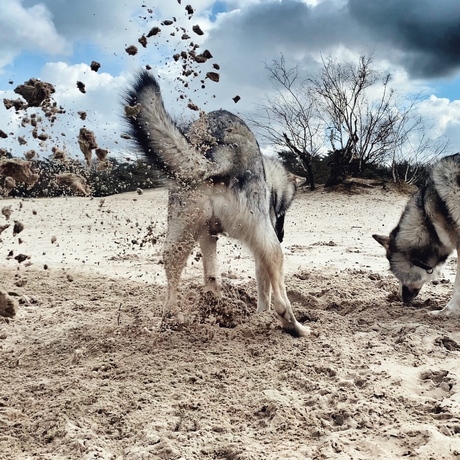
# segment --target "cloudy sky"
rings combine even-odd
[[[95,132],[99,146],[109,148],[114,155],[124,155],[130,144],[119,136],[123,133],[121,94],[136,70],[147,65],[160,77],[166,105],[175,116],[189,118],[192,114],[186,106],[189,98],[205,110],[224,108],[245,116],[255,111],[272,89],[265,66],[283,54],[289,66],[298,65],[306,75],[314,73],[322,56],[334,55],[339,59],[353,59],[363,53],[373,56],[376,67],[393,75],[392,85],[401,92],[423,92],[425,100],[420,106],[421,113],[434,124],[434,135],[450,137],[454,151],[460,141],[460,2],[456,0],[184,0],[153,0],[144,2],[135,0],[10,0],[0,2],[0,92],[2,98],[17,99],[14,88],[32,77],[54,84],[54,100],[66,110],[51,127],[43,125],[52,136],[42,147],[42,157],[50,152],[53,144],[78,153],[76,138],[81,127],[86,126]],[[22,114],[0,107],[0,129],[9,134],[7,139],[0,139],[0,146],[18,155],[36,146],[32,140],[20,147],[16,136],[30,134],[30,126],[21,126]],[[182,72],[181,62],[173,59],[173,54],[189,49],[190,42],[199,45],[198,52],[209,50],[213,58],[194,67],[198,74],[186,88],[176,79]],[[156,26],[162,30],[159,34],[148,38],[145,48],[137,40]],[[219,64],[220,80],[217,84],[204,76]],[[130,44],[138,47],[137,55],[129,55],[125,50]],[[102,65],[97,73],[90,69],[92,60]],[[79,92],[76,81],[85,83],[86,93]],[[81,120],[77,114],[80,110],[87,112],[87,120]],[[191,29],[197,25],[205,34],[199,35]],[[232,98],[237,95],[242,99],[236,104]],[[193,6],[193,15],[187,8]],[[185,32],[190,38],[182,38]]]

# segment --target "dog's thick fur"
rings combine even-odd
[[[205,290],[220,292],[216,272],[216,250],[217,234],[224,233],[240,240],[250,248],[255,257],[258,298],[258,313],[270,308],[272,289],[274,309],[284,328],[293,335],[304,336],[309,333],[309,328],[302,325],[295,319],[285,290],[283,270],[283,255],[280,243],[283,237],[284,216],[294,197],[295,185],[282,165],[276,160],[263,157],[253,134],[242,120],[229,112],[221,110],[203,115],[183,134],[165,110],[158,83],[150,73],[141,70],[125,97],[125,111],[131,135],[149,162],[166,173],[176,184],[170,188],[168,215],[168,228],[163,255],[168,284],[168,293],[164,314],[173,310],[177,303],[177,291],[180,277],[188,257],[198,240],[203,256]]]
[[[451,252],[456,248],[458,255],[460,250],[460,153],[440,159],[432,168],[429,177],[426,182],[408,202],[398,224],[389,236],[372,235],[385,248],[391,269],[400,282],[400,297],[405,302],[409,302],[416,297],[424,283],[436,277],[440,269]],[[433,312],[460,316],[460,260],[458,258],[456,279],[455,279],[452,298],[442,310]]]

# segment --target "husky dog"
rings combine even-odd
[[[168,291],[164,315],[176,308],[180,275],[193,248],[198,240],[203,256],[205,290],[220,292],[216,272],[216,249],[217,235],[223,233],[238,239],[247,245],[255,256],[258,299],[257,313],[270,309],[272,289],[274,309],[285,330],[296,336],[307,336],[310,328],[301,325],[295,318],[285,290],[283,270],[283,255],[280,243],[283,237],[284,216],[294,197],[295,185],[282,165],[274,159],[264,158],[253,134],[241,119],[229,112],[221,110],[202,115],[185,133],[180,130],[165,110],[158,83],[148,71],[141,71],[125,96],[125,113],[131,135],[144,154],[148,161],[174,181],[169,194],[168,217],[168,228],[163,255],[168,285]]]
[[[391,270],[400,281],[400,297],[405,302],[409,302],[416,297],[424,283],[438,276],[440,268],[455,248],[459,255],[460,248],[460,153],[443,158],[434,165],[426,182],[408,202],[398,224],[389,236],[372,235],[386,250],[386,254],[389,261]],[[457,269],[452,298],[442,310],[433,312],[448,315],[460,315],[460,258],[458,258]]]

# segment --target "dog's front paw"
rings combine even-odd
[[[443,309],[439,310],[435,310],[430,312],[431,315],[439,316],[454,317],[460,317],[460,304],[456,302],[455,303],[449,302]]]

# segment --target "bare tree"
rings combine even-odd
[[[406,142],[398,148],[394,150],[391,164],[392,174],[394,182],[404,182],[410,184],[418,182],[426,169],[426,167],[432,164],[450,148],[450,139],[443,137],[434,138],[429,135],[432,127],[425,124],[419,124],[416,129],[408,137]]]
[[[331,57],[322,61],[322,69],[318,77],[310,80],[313,88],[319,96],[319,111],[329,131],[329,140],[333,155],[331,180],[331,186],[342,178],[333,176],[342,176],[350,169],[355,174],[361,174],[365,166],[385,163],[391,160],[394,151],[402,148],[411,133],[422,125],[422,119],[414,115],[416,105],[420,100],[420,95],[402,101],[390,86],[391,76],[387,74],[382,76],[372,66],[372,57],[361,55],[357,64],[350,62],[340,63]]]
[[[260,136],[274,146],[283,150],[287,149],[298,159],[301,166],[305,171],[310,188],[314,191],[315,185],[314,176],[312,168],[312,159],[319,154],[323,145],[323,121],[318,117],[316,96],[312,89],[309,80],[300,80],[298,67],[287,69],[283,55],[279,61],[274,60],[270,66],[266,65],[270,80],[275,90],[273,96],[266,96],[266,103],[259,106],[258,115],[250,119],[251,124],[256,128]]]
[[[316,77],[302,78],[297,67],[287,69],[284,57],[266,67],[275,90],[273,96],[267,96],[265,104],[260,106],[259,114],[251,119],[262,137],[275,146],[293,153],[305,169],[310,183],[314,189],[312,159],[328,152],[329,156],[330,175],[327,185],[335,185],[344,180],[348,174],[361,175],[366,166],[373,165],[391,164],[395,157],[395,151],[398,155],[415,154],[414,147],[409,142],[413,134],[428,133],[421,117],[417,116],[416,107],[421,100],[421,94],[401,98],[390,86],[391,78],[389,74],[382,75],[373,67],[372,57],[361,55],[357,62],[341,63],[331,57],[322,60],[321,70]],[[428,144],[421,143],[418,149],[427,150]]]

